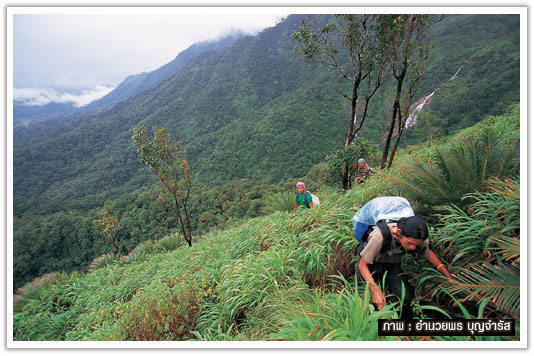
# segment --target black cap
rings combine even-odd
[[[403,235],[407,237],[425,240],[428,238],[428,228],[426,222],[418,216],[414,216],[406,218],[401,218],[398,222],[397,226],[401,229]]]

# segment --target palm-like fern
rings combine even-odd
[[[520,228],[519,185],[517,181],[492,179],[489,183],[490,191],[482,193],[475,193],[465,196],[475,202],[467,207],[466,212],[455,206],[447,207],[447,213],[440,216],[443,225],[439,231],[441,235],[432,242],[438,246],[444,246],[444,257],[451,262],[451,270],[459,281],[447,284],[442,276],[432,269],[426,269],[418,282],[419,286],[430,289],[430,295],[439,295],[444,291],[461,298],[479,303],[484,299],[488,300],[487,306],[502,315],[515,317],[519,316],[520,290]]]
[[[498,311],[503,312],[514,317],[519,317],[520,289],[520,276],[518,267],[506,266],[502,264],[495,265],[483,263],[481,264],[473,265],[468,268],[463,268],[457,276],[458,282],[444,285],[443,288],[448,291],[453,295],[465,296],[463,300],[471,300],[480,301],[482,297],[489,298],[490,304]]]
[[[139,244],[131,251],[129,255],[123,257],[122,262],[126,263],[130,263],[135,261],[139,261],[146,260],[148,256],[156,252],[157,246],[158,246],[157,242],[151,240],[147,240]]]
[[[433,205],[448,203],[462,204],[462,196],[478,190],[482,190],[488,179],[494,176],[499,177],[505,177],[514,172],[518,167],[518,152],[515,147],[516,143],[508,141],[501,133],[486,127],[482,127],[475,136],[465,140],[451,143],[441,147],[436,147],[432,159],[416,158],[400,165],[400,174],[389,178],[393,187],[397,188],[406,196]]]
[[[292,212],[294,208],[295,202],[295,193],[289,192],[285,192],[283,193],[279,193],[268,196],[265,200],[265,206],[268,211],[273,212],[277,211],[288,212]]]

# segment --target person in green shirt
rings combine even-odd
[[[300,212],[304,210],[305,209],[312,208],[313,204],[312,197],[310,193],[306,191],[306,187],[304,183],[302,182],[298,182],[296,186],[297,188],[297,192],[295,202],[294,213]]]

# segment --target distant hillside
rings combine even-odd
[[[83,108],[82,112],[105,110],[115,104],[141,92],[154,87],[175,74],[179,71],[191,60],[205,52],[220,50],[229,46],[239,39],[246,35],[241,32],[236,32],[217,40],[196,43],[179,53],[174,60],[155,70],[150,72],[129,76],[122,82],[111,92],[102,98],[94,101]]]
[[[195,176],[206,181],[223,182],[239,178],[252,178],[275,181],[284,177],[304,175],[311,166],[342,145],[348,106],[339,94],[341,87],[337,79],[318,66],[304,62],[293,51],[295,44],[290,36],[305,15],[293,15],[274,27],[267,29],[256,36],[243,38],[219,52],[204,52],[193,59],[178,73],[161,84],[119,103],[109,110],[57,128],[40,130],[33,143],[15,148],[15,195],[43,194],[60,199],[73,199],[90,194],[130,191],[150,181],[149,176],[137,161],[131,138],[134,125],[167,126],[172,136],[184,142]],[[457,79],[443,87],[429,107],[439,118],[445,132],[472,124],[485,115],[500,113],[505,107],[519,99],[519,15],[450,15],[432,29],[433,49],[419,93],[423,97],[462,67]],[[390,84],[377,93],[363,135],[379,144],[392,101]]]
[[[246,35],[241,32],[235,32],[220,39],[196,43],[179,53],[174,60],[155,70],[150,72],[133,75],[128,77],[123,81],[112,91],[105,96],[92,102],[85,106],[80,108],[76,107],[71,103],[58,103],[52,102],[45,105],[27,106],[14,102],[14,125],[21,122],[42,121],[51,118],[59,118],[76,114],[79,115],[85,115],[106,110],[115,104],[141,92],[154,87],[175,74],[186,64],[192,59],[205,52],[212,51],[216,51],[231,45],[240,38]],[[39,126],[30,128],[32,131],[39,128]],[[57,120],[54,121],[52,125],[57,124]]]
[[[51,118],[58,118],[71,115],[79,111],[79,108],[72,103],[61,103],[51,102],[44,105],[34,105],[30,106],[22,104],[14,100],[13,107],[13,125],[15,126],[22,123],[27,123],[39,120],[43,120]]]

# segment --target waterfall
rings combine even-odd
[[[437,89],[432,92],[432,93],[425,97],[423,99],[418,101],[418,104],[420,101],[420,104],[416,106],[416,107],[409,116],[405,123],[405,128],[413,127],[412,126],[416,124],[417,118],[417,112],[418,112],[422,111],[425,105],[430,102],[432,96],[433,96]]]
[[[416,106],[410,114],[407,119],[405,123],[405,128],[409,128],[415,125],[417,121],[417,113],[423,110],[423,108],[431,102],[432,97],[436,91],[440,89],[443,84],[443,81],[432,93],[426,96],[415,103]],[[452,81],[456,79],[459,73],[463,66],[462,64],[456,72],[448,81]]]
[[[452,81],[456,79],[458,75],[458,73],[459,73],[463,66],[463,64],[457,71],[449,80],[450,81]]]

